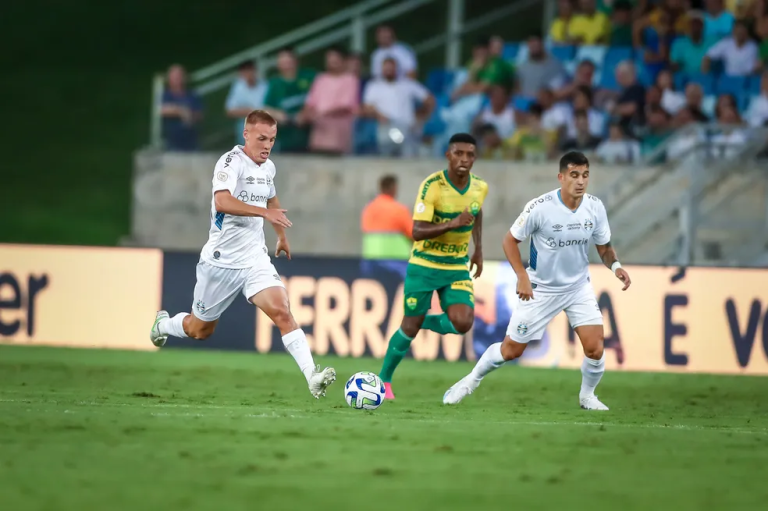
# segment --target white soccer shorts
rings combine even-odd
[[[194,290],[194,298],[192,310],[195,316],[204,321],[213,321],[218,319],[234,300],[238,292],[242,292],[247,300],[261,291],[271,287],[285,287],[268,255],[259,258],[254,266],[246,269],[230,269],[213,266],[202,260],[197,264],[196,273],[197,280]]]
[[[563,294],[549,294],[537,293],[534,288],[534,299],[527,301],[523,301],[518,298],[509,323],[506,334],[513,340],[520,343],[526,343],[541,339],[548,325],[555,316],[564,310],[567,315],[570,325],[574,328],[586,325],[603,325],[603,318],[592,287],[590,283],[586,283],[579,289]]]

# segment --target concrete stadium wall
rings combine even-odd
[[[347,157],[342,158],[276,155],[273,159],[277,167],[276,185],[281,201],[294,225],[289,231],[289,239],[294,253],[324,255],[361,255],[360,210],[376,195],[379,178],[386,174],[396,174],[400,183],[398,199],[411,208],[420,182],[431,173],[444,168],[445,160],[427,159],[413,160]],[[179,154],[145,151],[136,153],[133,190],[132,235],[129,244],[177,250],[199,250],[207,238],[213,168],[220,154]],[[529,199],[558,186],[556,178],[557,164],[478,161],[473,171],[489,183],[490,191],[484,207],[484,253],[487,258],[503,259],[500,240]],[[632,172],[625,167],[594,166],[589,190],[598,196],[618,180]],[[267,228],[268,241],[274,241],[274,233]]]

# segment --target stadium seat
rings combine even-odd
[[[520,44],[518,43],[505,43],[502,52],[502,58],[507,61],[513,62],[516,58],[519,50]]]
[[[576,53],[576,49],[574,46],[566,45],[560,45],[551,47],[550,53],[556,58],[562,62],[567,63],[573,60]]]
[[[590,60],[595,64],[597,68],[602,68],[608,48],[604,46],[580,46],[576,52],[575,59],[578,63],[585,60]]]
[[[747,89],[751,95],[760,95],[761,75],[753,75],[748,78],[748,82]]]
[[[448,93],[453,83],[455,73],[453,70],[443,69],[432,69],[429,73],[425,85],[435,96],[442,94]]]
[[[513,108],[518,111],[527,112],[532,104],[535,102],[535,98],[533,98],[522,96],[515,96],[512,102]]]
[[[738,97],[744,94],[747,88],[747,77],[739,76],[722,75],[718,77],[716,84],[716,90],[717,94],[731,94]]]
[[[631,47],[609,47],[606,53],[601,66],[607,69],[614,69],[620,62],[633,59],[633,51]]]
[[[610,68],[606,67],[604,71],[601,72],[601,76],[599,84],[602,88],[615,91],[618,91],[620,88],[616,79],[615,72],[615,68]]]
[[[715,94],[715,77],[711,74],[696,73],[688,75],[688,82],[699,83],[697,84],[701,85],[705,95],[711,95]]]

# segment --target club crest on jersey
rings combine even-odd
[[[470,211],[471,211],[473,215],[477,215],[480,209],[480,204],[476,201],[475,201],[470,204]]]
[[[416,212],[419,213],[423,213],[426,209],[425,203],[421,202],[417,204],[416,208]]]
[[[217,177],[218,180],[223,182],[227,181],[228,175],[227,173],[222,171],[223,172],[218,172]]]
[[[585,230],[590,230],[593,228],[593,224],[591,220],[587,219],[586,221],[585,219],[584,226]]]
[[[413,297],[408,297],[405,302],[407,307],[412,310],[417,306],[418,302],[417,298]]]
[[[522,322],[518,324],[517,329],[518,334],[523,335],[525,335],[528,331],[528,326],[526,323]]]
[[[206,309],[206,307],[203,301],[202,300],[198,300],[195,305],[196,309],[201,313],[205,313]]]

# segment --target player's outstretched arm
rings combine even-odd
[[[280,253],[284,253],[286,257],[290,260],[291,258],[290,246],[287,239],[285,228],[281,225],[273,223],[273,227],[278,238],[275,253],[275,257],[280,257]],[[282,211],[280,203],[279,199],[276,195],[267,201],[267,208]]]
[[[517,293],[521,300],[526,301],[533,298],[533,291],[532,286],[520,253],[519,244],[521,241],[516,238],[509,232],[507,232],[502,242],[502,246],[506,257],[516,274],[517,278]]]
[[[605,266],[611,269],[611,270],[624,284],[623,290],[628,289],[631,284],[631,280],[627,272],[621,266],[618,260],[616,252],[609,241],[604,245],[596,245],[597,250],[600,257]]]
[[[274,225],[279,225],[283,227],[289,227],[293,224],[287,218],[285,214],[286,210],[263,208],[246,204],[236,198],[227,190],[218,190],[214,194],[216,211],[227,215],[247,217],[262,217]]]
[[[452,230],[457,228],[471,225],[475,217],[466,208],[459,216],[448,222],[437,224],[425,221],[414,221],[413,230],[413,240],[418,242],[423,240],[436,238]]]

